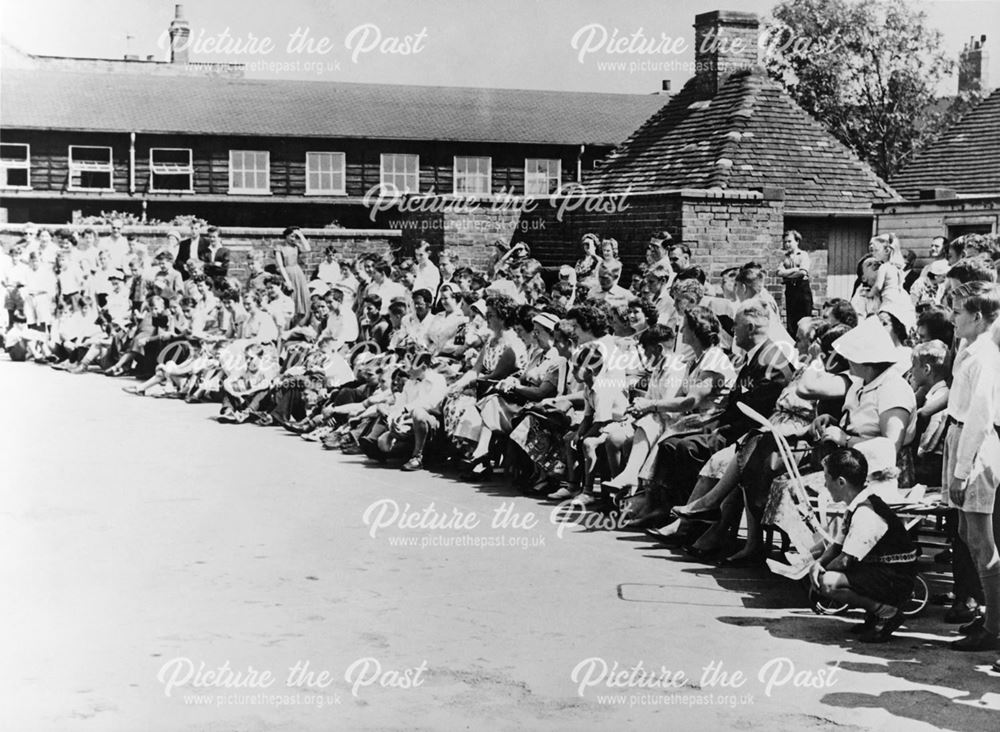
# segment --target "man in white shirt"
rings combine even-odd
[[[402,343],[411,344],[422,350],[426,350],[429,346],[429,330],[434,321],[434,317],[430,313],[432,295],[428,290],[421,288],[413,292],[413,310],[402,318],[401,329],[405,332]]]
[[[589,298],[604,302],[611,307],[625,306],[635,297],[632,292],[617,284],[621,275],[622,265],[619,261],[601,263],[598,273],[598,286],[591,290]]]
[[[381,314],[385,315],[388,311],[388,307],[395,298],[409,301],[409,293],[403,285],[390,279],[389,275],[391,271],[390,265],[384,261],[379,261],[374,264],[371,283],[367,289],[369,294],[378,294],[382,301]]]
[[[280,277],[272,276],[267,285],[267,293],[268,301],[264,308],[273,318],[280,331],[287,330],[295,311],[294,301],[281,290],[283,281]]]
[[[316,272],[315,279],[322,281],[331,286],[340,282],[342,275],[340,266],[335,257],[336,252],[332,245],[328,245],[324,250],[324,259],[319,264]]]
[[[111,221],[111,234],[100,242],[98,249],[108,251],[111,267],[124,270],[129,256],[129,243],[127,239],[123,234],[123,222],[119,219],[115,219]]]
[[[351,308],[347,307],[344,302],[344,291],[339,288],[335,288],[331,291],[332,297],[324,298],[330,308],[326,327],[320,335],[319,340],[331,339],[332,343],[331,350],[338,350],[343,344],[353,344],[359,337],[359,325],[356,315]]]
[[[424,289],[428,290],[435,297],[441,281],[441,275],[439,269],[430,259],[430,244],[423,240],[417,244],[414,255],[416,264],[415,269],[415,279],[413,285],[413,290]]]

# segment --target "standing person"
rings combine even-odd
[[[943,480],[948,489],[949,505],[959,509],[959,535],[961,542],[956,541],[952,552],[958,552],[960,542],[968,549],[981,588],[979,600],[987,607],[982,620],[962,627],[964,638],[953,643],[951,648],[960,651],[1000,650],[1000,559],[995,541],[993,521],[996,489],[1000,478],[1000,439],[994,427],[1000,402],[1000,352],[990,330],[1000,315],[1000,292],[993,283],[969,283],[952,290],[955,336],[970,344],[957,356],[953,385],[948,402],[948,412],[952,422],[945,443]],[[956,586],[956,603],[962,599]]]
[[[111,235],[101,241],[99,248],[108,252],[112,268],[124,269],[129,255],[129,246],[127,238],[123,234],[123,223],[121,219],[114,219],[110,222],[111,230]]]
[[[220,229],[214,225],[207,229],[205,239],[200,242],[198,248],[198,257],[204,264],[203,271],[208,278],[214,281],[225,279],[228,274],[230,259],[230,251],[222,245]]]
[[[597,253],[600,241],[595,233],[586,233],[581,239],[582,256],[577,261],[575,266],[577,285],[583,292],[587,292],[593,287],[597,285],[597,270],[601,260]]]
[[[943,236],[937,236],[932,239],[929,249],[928,257],[932,260],[923,266],[921,273],[921,277],[925,277],[931,265],[938,261],[947,264],[946,250],[947,244],[947,239]]]
[[[311,246],[298,227],[292,226],[285,229],[283,233],[285,246],[280,246],[275,249],[275,257],[278,270],[291,294],[294,305],[294,311],[291,322],[292,327],[309,319],[310,309],[310,296],[307,279],[299,263],[300,255],[311,251]]]
[[[785,287],[786,326],[792,332],[801,318],[812,316],[813,300],[810,282],[810,257],[800,248],[801,236],[797,230],[790,230],[785,233],[783,241],[784,258],[777,270],[778,277],[782,279]]]
[[[199,251],[202,247],[201,238],[201,224],[196,220],[192,220],[189,227],[189,238],[179,241],[174,259],[174,269],[179,272],[185,281],[192,275],[186,265],[189,260],[195,260],[199,258]]]
[[[415,264],[415,278],[411,290],[425,289],[429,291],[436,301],[439,286],[441,282],[441,273],[437,266],[431,261],[430,252],[430,244],[422,239],[417,245],[414,252]]]

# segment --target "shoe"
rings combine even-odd
[[[300,438],[306,441],[321,441],[325,439],[334,432],[334,428],[327,426],[320,426],[311,431],[300,434]]]
[[[649,538],[668,548],[679,548],[688,543],[692,538],[690,534],[682,531],[666,535],[662,534],[660,529],[646,529],[642,532]]]
[[[848,629],[848,633],[858,635],[866,635],[876,630],[878,626],[878,617],[873,613],[866,613],[864,622],[853,625]]]
[[[682,548],[685,554],[697,560],[711,561],[717,558],[722,551],[722,547],[714,547],[706,549],[700,548],[693,545],[687,545]]]
[[[983,628],[985,617],[981,614],[976,616],[973,620],[960,626],[958,630],[960,635],[967,636],[979,629]]]
[[[944,622],[951,624],[967,623],[975,618],[977,614],[977,609],[975,606],[971,607],[963,603],[957,603],[952,605],[950,609],[944,614]]]
[[[484,455],[468,463],[465,470],[459,475],[459,479],[463,481],[474,482],[487,479],[492,475],[493,469],[488,457]]]
[[[546,497],[550,500],[556,500],[560,501],[573,498],[578,494],[573,491],[567,486],[563,486]]]
[[[524,494],[536,496],[546,494],[547,494],[550,482],[550,477],[542,471],[539,476],[533,479],[529,486],[524,489]]]
[[[878,644],[888,642],[891,638],[894,632],[900,628],[905,620],[905,616],[902,610],[897,610],[896,614],[884,622],[881,628],[870,631],[861,635],[859,639],[861,642]]]
[[[626,524],[623,528],[630,530],[643,530],[653,528],[661,528],[672,523],[674,517],[669,509],[654,509],[652,512],[646,513]]]
[[[764,551],[760,551],[740,557],[726,557],[717,562],[716,566],[723,568],[747,568],[763,566],[766,560],[766,555]]]
[[[675,516],[692,521],[698,521],[713,522],[721,519],[721,510],[717,508],[706,509],[698,511],[685,511],[679,508],[675,508],[671,510]]]
[[[600,502],[601,499],[593,493],[583,492],[575,497],[572,501],[574,505],[582,507],[588,507]]]
[[[950,648],[957,651],[970,652],[991,650],[996,650],[1000,649],[1000,637],[987,631],[982,627],[966,637],[951,643]]]
[[[413,457],[401,466],[401,470],[408,472],[422,470],[423,468],[422,456],[417,455]]]

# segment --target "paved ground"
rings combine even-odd
[[[473,487],[435,476],[368,467],[359,459],[332,454],[273,428],[218,425],[212,407],[128,396],[120,380],[63,374],[35,365],[0,362],[0,402],[4,409],[0,551],[3,583],[0,687],[13,695],[0,709],[0,728],[13,730],[630,729],[652,724],[680,729],[948,729],[976,731],[998,728],[1000,678],[985,671],[992,654],[961,655],[939,648],[946,637],[938,608],[930,609],[891,646],[865,647],[848,638],[844,619],[819,617],[804,609],[799,587],[747,571],[713,569],[689,562],[630,534],[568,527],[559,535],[546,507],[497,485]],[[412,522],[445,522],[437,528],[370,527],[398,510]],[[639,663],[660,686],[619,688]],[[509,509],[505,526],[490,526],[499,508]],[[707,665],[719,663],[725,676],[703,677]]]

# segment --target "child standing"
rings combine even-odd
[[[884,234],[874,237],[870,242],[871,253],[879,263],[875,281],[868,292],[868,298],[881,303],[903,294],[903,271],[905,264],[899,241],[895,234]]]

